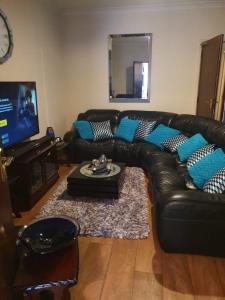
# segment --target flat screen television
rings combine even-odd
[[[7,148],[20,142],[25,140],[30,137],[39,133],[38,111],[37,107],[37,103],[36,82],[0,82],[0,141],[3,148]]]

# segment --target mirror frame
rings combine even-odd
[[[108,37],[108,84],[109,98],[109,102],[118,103],[150,103],[150,94],[151,72],[151,68],[152,48],[152,33],[141,33],[139,34],[110,34]],[[114,98],[110,95],[110,91],[112,86],[112,61],[111,57],[112,51],[112,40],[113,38],[124,37],[145,37],[145,36],[149,37],[148,46],[149,59],[148,64],[148,97],[147,99],[139,98]]]

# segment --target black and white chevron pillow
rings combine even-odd
[[[153,130],[156,124],[156,121],[140,121],[136,131],[135,134],[135,135],[134,139],[139,140],[143,139],[150,134]]]
[[[221,194],[225,192],[225,168],[220,169],[215,175],[206,182],[203,187],[203,191],[208,193],[215,194]]]
[[[187,168],[189,168],[191,167],[208,154],[214,152],[214,150],[215,144],[209,144],[205,146],[204,146],[198,150],[196,151],[188,158],[187,163]]]
[[[174,137],[170,138],[166,140],[162,143],[162,146],[171,152],[176,152],[179,146],[185,142],[188,138],[185,135],[181,134],[179,135],[178,135]]]
[[[99,122],[90,122],[90,124],[92,128],[94,139],[94,141],[98,141],[107,139],[111,139],[113,138],[113,134],[111,129],[110,122],[108,119],[107,121]]]

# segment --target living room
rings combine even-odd
[[[36,82],[40,133],[33,138],[45,137],[47,127],[52,127],[57,137],[63,138],[64,134],[69,131],[79,114],[91,109],[108,109],[122,111],[129,110],[170,112],[176,114],[190,114],[195,115],[196,111],[201,53],[201,43],[224,33],[225,27],[225,4],[223,0],[209,1],[191,1],[160,1],[147,0],[139,1],[77,1],[45,0],[41,1],[29,0],[1,0],[1,8],[7,17],[13,36],[13,49],[11,57],[1,65],[0,82],[32,81]],[[199,255],[166,253],[160,248],[152,219],[150,217],[150,230],[148,239],[137,240],[90,237],[79,237],[80,263],[80,276],[77,284],[70,289],[70,299],[223,299],[225,295],[224,270],[224,258]],[[143,103],[110,102],[109,96],[108,53],[108,37],[112,34],[139,34],[142,33],[152,33],[150,81],[149,86],[150,101]],[[30,212],[22,213],[22,217],[15,221],[21,225],[31,221],[71,170],[71,166],[64,165],[59,168],[60,179],[47,191]]]

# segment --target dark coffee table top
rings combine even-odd
[[[89,163],[91,163],[87,161],[81,163],[78,168],[75,169],[67,178],[68,183],[71,183],[75,181],[77,182],[80,181],[87,183],[100,183],[101,181],[101,184],[112,184],[114,181],[115,183],[119,181],[120,177],[123,172],[125,168],[125,164],[124,163],[120,163],[112,162],[117,165],[121,168],[121,171],[117,174],[113,176],[107,177],[97,177],[99,178],[90,177],[83,175],[80,173],[80,169],[85,165]]]

